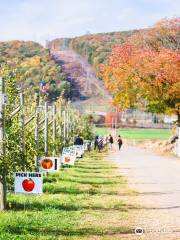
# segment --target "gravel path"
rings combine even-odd
[[[180,159],[167,157],[159,156],[146,150],[135,147],[123,146],[120,152],[117,150],[112,152],[108,159],[116,162],[120,168],[121,175],[127,176],[130,189],[134,190],[134,194],[129,195],[126,200],[129,204],[133,219],[130,220],[132,227],[142,227],[145,233],[141,237],[137,236],[137,239],[144,239],[163,240],[167,239],[169,240],[180,239]],[[134,203],[136,207],[133,207]]]

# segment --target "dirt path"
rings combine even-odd
[[[151,153],[146,150],[134,147],[124,146],[119,153],[117,150],[112,152],[111,156],[108,156],[108,159],[113,160],[119,165],[121,174],[127,177],[130,188],[134,190],[134,194],[127,196],[125,200],[129,205],[130,212],[132,213],[132,220],[130,220],[131,227],[142,227],[146,233],[136,239],[146,239],[161,240],[170,239],[168,240],[176,239],[180,239],[180,161],[176,158],[168,158]]]

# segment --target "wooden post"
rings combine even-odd
[[[21,134],[20,139],[21,143],[19,144],[21,144],[21,148],[23,161],[23,171],[25,171],[25,161],[24,163],[25,157],[25,143],[24,128],[25,123],[24,120],[24,96],[23,92],[20,92],[20,130],[21,128],[20,132],[20,136]]]
[[[2,160],[5,154],[5,147],[4,143],[5,133],[5,116],[4,99],[4,93],[5,91],[4,80],[1,76],[0,79],[0,156]],[[2,168],[0,174],[0,211],[3,211],[6,207],[6,179],[5,170],[4,172]]]
[[[39,172],[38,171],[38,167],[39,153],[39,124],[40,118],[39,114],[40,116],[39,110],[40,112],[39,103],[40,101],[39,94],[37,94],[36,99],[36,107],[35,122],[35,148],[36,152],[35,157],[35,171]]]
[[[56,154],[56,105],[54,101],[52,109],[53,119],[53,155],[55,158]]]
[[[64,109],[63,114],[63,122],[64,124],[63,123],[64,127],[64,146],[66,143],[66,112]]]
[[[44,128],[44,152],[46,158],[48,155],[48,104],[46,100],[45,99],[44,106],[45,121],[44,125],[45,123]]]
[[[62,115],[63,117],[62,112],[62,106],[61,104],[59,113],[60,121],[59,131],[60,143],[60,147],[59,151],[60,149],[60,155],[62,152],[62,148],[63,138],[62,125]]]
[[[69,133],[70,139],[71,141],[72,133],[72,122],[71,115],[71,111],[69,111],[68,119],[69,125]]]
[[[69,138],[69,111],[67,109],[66,116],[66,128],[67,132],[66,137],[67,135],[67,141]]]

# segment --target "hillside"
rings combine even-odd
[[[109,57],[112,51],[112,48],[117,45],[121,45],[127,42],[133,44],[137,45],[141,48],[148,47],[152,49],[157,50],[160,48],[165,48],[175,50],[180,50],[180,33],[179,26],[180,18],[175,17],[171,19],[162,19],[154,24],[153,26],[148,28],[135,30],[105,33],[89,34],[77,37],[71,38],[59,38],[53,40],[49,42],[47,47],[53,50],[60,50],[64,49],[69,48],[87,59],[89,63],[93,66],[99,78],[99,65],[102,64],[107,63]]]
[[[130,37],[134,34],[138,32],[138,30],[132,30],[134,31],[113,32],[109,33],[105,33],[91,34],[73,38],[55,39],[52,41],[48,43],[48,47],[52,49],[53,50],[58,50],[68,48],[72,49],[77,53],[84,57],[88,60],[88,62],[94,66],[97,72],[99,64],[107,62],[106,61],[108,56],[111,52],[112,48],[113,45],[118,44],[122,44]]]
[[[78,54],[74,51],[69,49],[59,51],[57,50],[51,51],[51,56],[61,68],[64,73],[66,74],[67,78],[71,85],[72,100],[75,107],[79,109],[82,112],[92,111],[107,112],[111,105],[111,97],[109,93],[105,89],[102,81],[99,81],[93,68],[87,61],[87,60]]]
[[[101,81],[98,74],[99,70],[99,64],[105,63],[109,55],[114,44],[121,44],[125,42],[127,38],[128,38],[138,31],[133,31],[105,33],[88,35],[72,38],[56,39],[49,42],[47,46],[50,50],[54,60],[59,64],[68,77],[68,79],[71,83],[72,87],[72,95],[75,102],[76,107],[83,111],[94,112],[106,112],[113,108],[111,107],[112,97],[105,89],[103,81]]]
[[[14,71],[19,72],[19,78],[17,78],[17,84],[24,88],[32,87],[36,90],[39,89],[39,84],[43,81],[47,86],[50,98],[60,96],[58,95],[62,94],[66,97],[70,97],[70,85],[67,81],[66,76],[62,71],[62,69],[55,62],[51,57],[48,50],[39,44],[35,42],[27,41],[19,41],[17,40],[15,41],[0,42],[0,62],[1,66],[7,65],[11,68],[12,72]]]

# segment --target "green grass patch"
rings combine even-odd
[[[0,240],[31,240],[36,239],[40,240],[67,239],[73,239],[77,240],[88,239],[104,239],[105,236],[108,239],[116,239],[115,235],[130,233],[128,226],[124,222],[128,220],[128,208],[122,200],[120,196],[120,191],[128,191],[126,187],[126,179],[120,176],[117,171],[117,167],[111,163],[103,159],[104,153],[91,152],[86,154],[85,158],[76,162],[75,166],[70,168],[63,168],[60,172],[44,177],[44,193],[40,196],[17,195],[13,194],[8,195],[8,202],[9,208],[7,211],[0,214]]]
[[[172,134],[170,129],[154,129],[128,128],[124,128],[122,129],[118,129],[117,132],[119,134],[121,134],[122,138],[127,139],[137,139],[141,140],[145,139],[160,140],[165,140],[170,138]],[[95,130],[97,135],[99,135],[103,136],[107,135],[111,133],[111,129],[107,128],[96,128]]]

